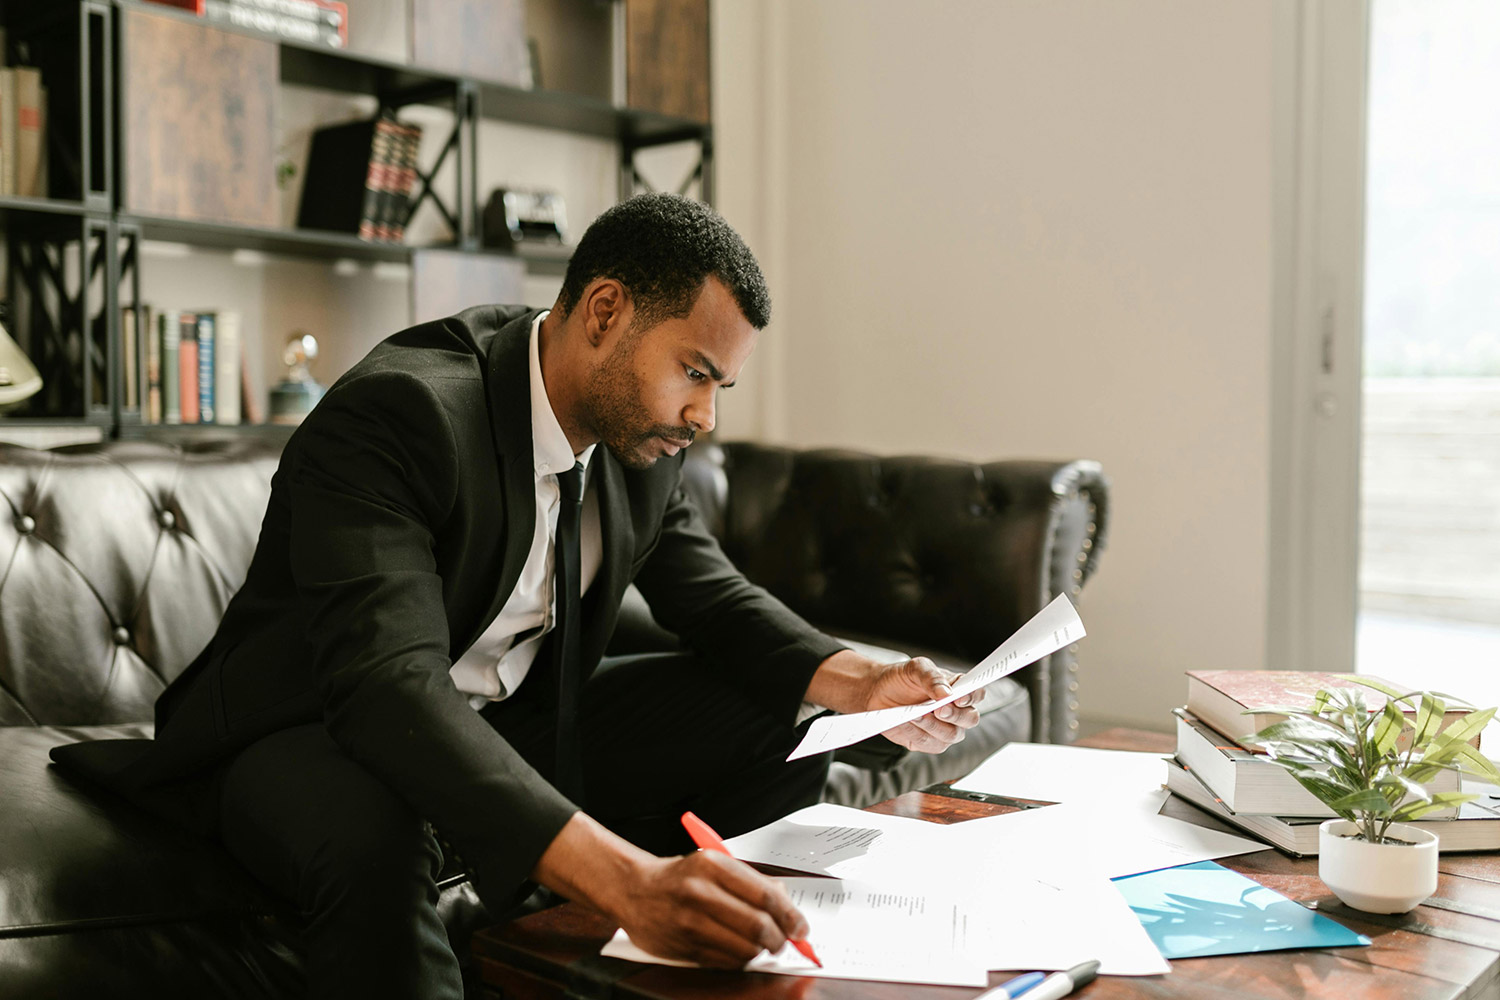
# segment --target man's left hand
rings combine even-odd
[[[917,657],[892,664],[880,663],[846,649],[825,660],[816,673],[806,695],[808,700],[843,713],[874,710],[943,699],[952,694],[951,685],[960,675],[939,669],[929,658]],[[963,739],[965,732],[979,721],[977,706],[985,694],[981,688],[917,719],[882,733],[886,738],[915,752],[940,753]]]

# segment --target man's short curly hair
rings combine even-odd
[[[636,311],[635,323],[647,328],[670,318],[682,318],[690,313],[707,278],[713,275],[731,292],[744,316],[757,330],[767,326],[770,316],[770,299],[758,262],[735,230],[707,205],[678,195],[654,193],[635,196],[606,210],[585,232],[570,260],[557,304],[565,316],[580,300],[589,283],[602,277],[618,280],[630,292]]]

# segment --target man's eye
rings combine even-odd
[[[688,377],[692,381],[701,381],[707,378],[704,373],[688,366],[684,366]]]

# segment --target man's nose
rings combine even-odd
[[[712,431],[715,425],[715,394],[711,392],[703,399],[695,399],[684,411],[683,415],[686,423],[699,433],[707,433]]]

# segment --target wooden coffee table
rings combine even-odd
[[[1342,906],[1317,877],[1317,859],[1295,859],[1271,849],[1223,860],[1219,863],[1361,932],[1372,940],[1371,947],[1295,951],[1177,960],[1167,977],[1103,977],[1073,995],[1084,1000],[1280,998],[1388,998],[1406,1000],[1500,997],[1500,854],[1443,855],[1437,895],[1408,915],[1389,917],[1364,914]],[[930,987],[633,965],[597,956],[615,928],[605,919],[571,903],[478,934],[473,951],[490,995],[525,1000],[557,998],[675,1000],[963,1000],[980,992],[973,988]],[[943,823],[960,822],[1001,811],[994,806],[916,792],[871,807],[875,811]],[[1079,742],[1081,746],[1171,752],[1171,736],[1117,728]],[[1163,814],[1236,833],[1206,813],[1174,797],[1168,799]],[[1014,973],[991,973],[991,985],[998,985]]]

